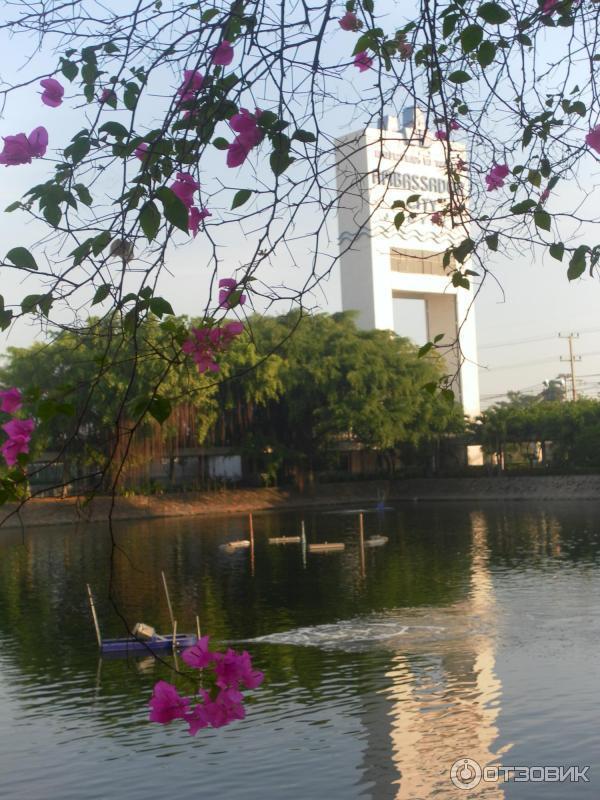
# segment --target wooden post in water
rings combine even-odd
[[[93,620],[99,649],[102,647],[102,642],[100,630],[93,597],[90,586],[89,584],[86,584],[87,588],[88,597]]]
[[[364,524],[363,513],[359,513],[359,531],[360,553],[361,575],[362,579],[366,576],[365,555],[364,532]]]
[[[174,654],[176,654],[177,642],[177,620],[173,620],[173,628],[172,649]]]
[[[254,576],[255,572],[255,562],[254,543],[254,539],[253,518],[251,512],[249,515],[249,525],[250,547],[251,571],[251,575]]]
[[[301,522],[301,542],[302,558],[303,568],[306,569],[307,563],[307,544],[304,519]]]
[[[201,637],[201,630],[199,617],[200,616],[196,615],[196,619],[197,637],[199,641]]]
[[[161,571],[162,580],[168,608],[172,628],[175,632],[176,625],[176,621],[175,621],[171,602],[167,583],[166,578],[164,571]]]

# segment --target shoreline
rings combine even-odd
[[[195,492],[157,496],[117,497],[113,517],[115,521],[175,517],[236,514],[251,512],[326,507],[349,504],[366,504],[374,507],[383,491],[386,502],[513,501],[600,501],[600,475],[566,476],[443,478],[420,478],[400,480],[361,481],[318,485],[303,493],[290,489],[273,488],[253,489],[227,489],[217,492]],[[0,528],[10,529],[23,527],[103,522],[107,520],[112,498],[100,496],[85,504],[85,498],[42,498],[29,500],[20,513],[6,518],[16,507],[15,503],[0,507]]]

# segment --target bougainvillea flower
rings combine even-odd
[[[40,81],[40,84],[44,90],[41,96],[41,99],[44,104],[51,107],[59,107],[62,103],[64,92],[64,88],[59,81],[53,78],[48,78]]]
[[[599,153],[600,153],[600,124],[591,129],[588,133],[585,140],[587,145],[592,149]]]
[[[176,180],[171,184],[170,188],[173,192],[184,204],[189,209],[193,206],[194,200],[193,195],[200,187],[191,174],[189,173],[178,172],[176,175]]]
[[[184,80],[183,82],[177,91],[181,103],[195,100],[196,95],[201,89],[203,84],[204,78],[202,74],[196,70],[184,70]]]
[[[430,218],[432,223],[439,226],[443,226],[444,223],[443,216],[440,212],[434,212],[431,216]]]
[[[236,167],[241,165],[246,159],[251,149],[259,144],[262,140],[264,133],[258,126],[258,118],[261,112],[258,108],[254,115],[246,109],[242,108],[237,114],[233,115],[229,121],[230,127],[238,134],[228,148],[226,163],[228,167]]]
[[[540,204],[544,204],[549,198],[550,194],[550,190],[547,186],[540,195],[540,199],[539,200]]]
[[[434,135],[436,139],[443,141],[447,140],[447,132],[441,129],[437,129]]]
[[[22,397],[20,392],[15,386],[7,390],[0,391],[0,411],[10,414],[14,414],[22,405]]]
[[[200,719],[205,719],[209,725],[216,729],[224,726],[237,719],[244,719],[245,715],[245,711],[242,703],[242,696],[240,692],[235,689],[227,689],[219,692],[215,700],[212,699],[207,691],[201,690],[204,701],[202,709],[197,712]]]
[[[148,150],[149,146],[146,142],[142,142],[134,149],[134,154],[139,160],[144,161],[146,157]]]
[[[210,724],[206,711],[205,704],[198,704],[184,715],[185,722],[188,722],[190,735],[195,736],[198,731],[209,726]]]
[[[215,358],[233,341],[233,339],[244,331],[244,325],[238,321],[227,323],[222,327],[191,328],[191,337],[182,344],[182,351],[193,358],[199,372],[213,371],[217,372],[220,368]]]
[[[341,28],[345,31],[358,31],[362,27],[362,23],[357,17],[355,13],[347,11],[342,18],[339,19],[339,24]]]
[[[219,295],[219,308],[231,308],[238,304],[243,305],[246,301],[246,296],[242,293],[235,302],[231,299],[231,295],[237,290],[237,283],[235,279],[227,278],[219,280],[219,286],[220,290]]]
[[[466,163],[459,157],[458,156],[456,163],[455,168],[457,172],[459,172],[463,171],[466,167]]]
[[[543,4],[542,10],[543,14],[548,15],[553,13],[559,4],[560,0],[545,0]]]
[[[232,62],[234,55],[234,50],[230,42],[224,39],[212,52],[212,63],[218,66],[227,66]]]
[[[491,191],[501,187],[504,185],[504,179],[509,175],[509,167],[505,164],[501,165],[495,164],[494,165],[488,174],[485,178],[487,186],[487,190]]]
[[[210,652],[208,648],[209,636],[204,636],[193,646],[183,651],[182,658],[188,665],[194,668],[202,669],[208,666],[214,662],[216,657],[215,653]]]
[[[45,155],[48,143],[48,132],[43,126],[35,128],[27,137],[23,132],[12,136],[4,137],[4,147],[2,153],[0,153],[0,164],[7,166],[31,163],[33,157],[41,157]]]
[[[107,103],[111,101],[116,103],[117,97],[113,89],[108,88],[104,88],[101,93],[100,98],[100,103]]]
[[[14,466],[17,462],[18,455],[22,453],[28,453],[30,440],[35,424],[33,419],[13,419],[3,425],[2,428],[8,436],[8,439],[1,445],[0,450],[9,466]]]
[[[173,685],[165,681],[160,680],[156,683],[153,690],[153,694],[148,704],[151,709],[149,717],[150,721],[163,724],[167,724],[176,719],[183,719],[189,708],[189,699],[181,696]]]
[[[456,119],[451,119],[449,125],[450,129],[455,131],[460,129],[460,125]]]
[[[355,55],[353,64],[362,72],[369,70],[373,64],[373,59],[368,55],[366,51],[361,51]]]
[[[252,670],[252,664],[250,655],[245,651],[240,654],[229,648],[225,653],[215,653],[215,661],[216,685],[223,689],[232,688],[237,689],[240,683],[244,684],[248,688],[255,688],[261,684],[264,678],[263,673]]]
[[[195,238],[198,232],[200,224],[205,218],[212,216],[212,214],[205,208],[198,208],[193,205],[190,209],[188,219],[188,230],[192,233],[194,238]]]
[[[400,41],[397,43],[398,51],[399,55],[402,60],[410,59],[413,53],[413,45],[404,41]]]

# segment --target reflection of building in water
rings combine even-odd
[[[363,718],[372,746],[365,753],[364,781],[372,786],[371,795],[373,799],[422,800],[437,797],[467,800],[471,797],[504,798],[502,783],[482,782],[477,788],[466,791],[453,786],[449,777],[452,764],[460,758],[472,758],[483,767],[498,765],[507,749],[496,748],[499,731],[496,723],[500,708],[501,684],[495,672],[495,635],[496,613],[493,585],[488,567],[487,533],[483,515],[472,513],[472,565],[470,591],[467,600],[443,610],[447,620],[445,638],[411,653],[399,652],[394,656],[394,667],[387,675],[393,685],[368,708]],[[388,731],[381,730],[382,713],[387,713]],[[384,735],[390,738],[390,750],[381,746]]]

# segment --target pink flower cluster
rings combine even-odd
[[[238,288],[238,285],[236,280],[232,278],[224,278],[219,281],[219,308],[233,308],[236,304],[243,305],[246,301],[246,295],[242,294],[238,298],[236,303],[231,296]]]
[[[444,221],[443,216],[441,212],[437,211],[437,212],[432,213],[430,218],[432,223],[439,226],[443,226],[444,225]]]
[[[239,112],[231,117],[229,121],[229,126],[238,134],[228,148],[226,162],[228,167],[233,168],[239,166],[244,163],[252,148],[258,145],[262,140],[264,136],[264,132],[258,127],[258,119],[261,113],[260,109],[256,109],[254,114],[250,113],[247,109],[241,108]]]
[[[39,158],[45,155],[48,143],[48,132],[43,126],[39,126],[32,131],[27,137],[25,133],[19,133],[15,135],[4,137],[4,147],[2,153],[0,153],[0,164],[7,166],[19,165],[33,162],[32,158]]]
[[[362,26],[362,21],[358,19],[355,13],[348,11],[339,20],[339,24],[341,28],[345,31],[350,31],[355,32],[359,30]]]
[[[48,78],[40,81],[40,84],[44,90],[41,96],[42,103],[50,107],[57,107],[61,105],[64,93],[64,88],[59,81],[53,78]]]
[[[373,59],[368,55],[366,51],[361,51],[355,55],[353,64],[362,72],[369,70],[373,64]]]
[[[509,167],[505,164],[500,165],[495,163],[486,177],[485,178],[487,186],[487,191],[491,191],[504,186],[504,181],[509,173]]]
[[[170,188],[186,207],[189,213],[188,218],[188,228],[195,238],[198,232],[200,224],[204,219],[212,215],[206,208],[194,206],[194,194],[200,188],[200,184],[196,181],[190,173],[178,172],[176,175],[176,180],[171,184]],[[145,156],[148,148],[147,145],[142,149],[142,144],[136,149],[135,153],[142,161]]]
[[[150,710],[149,721],[167,724],[177,719],[182,719],[188,723],[190,735],[195,735],[200,729],[208,727],[218,728],[245,717],[245,712],[240,685],[252,690],[262,684],[264,677],[263,673],[253,669],[250,655],[245,651],[240,654],[229,648],[225,653],[211,652],[208,648],[209,636],[201,638],[195,646],[184,651],[181,658],[190,666],[197,669],[214,668],[218,691],[214,697],[206,689],[200,689],[198,696],[202,698],[201,702],[192,707],[193,698],[182,697],[173,685],[165,681],[160,681],[155,684],[152,697],[149,702]]]
[[[587,135],[585,140],[587,145],[594,150],[600,154],[600,124],[589,131]]]
[[[194,101],[203,84],[204,78],[202,74],[195,70],[184,70],[184,80],[177,92],[180,104]]]
[[[29,452],[29,444],[35,424],[33,419],[18,419],[13,417],[10,421],[2,425],[2,429],[8,436],[7,440],[1,445],[0,450],[8,466],[13,467],[17,462],[19,454]],[[22,400],[21,393],[14,387],[0,392],[0,411],[13,415],[22,407]]]
[[[218,372],[220,368],[216,359],[220,353],[224,351],[235,338],[243,332],[245,326],[240,322],[234,321],[215,327],[191,328],[191,337],[182,345],[182,352],[192,357],[200,373],[208,371]]]
[[[224,40],[212,51],[212,63],[217,66],[227,66],[232,62],[234,55],[234,51],[230,41]]]

